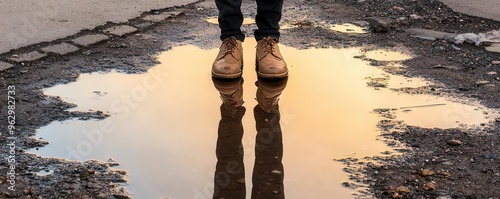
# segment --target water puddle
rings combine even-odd
[[[377,50],[371,50],[373,51],[369,51],[364,54],[366,58],[375,60],[380,61],[401,61],[406,60],[412,58],[408,55],[393,51]]]
[[[97,159],[104,162],[111,158],[121,163],[116,169],[128,170],[129,184],[126,188],[137,198],[212,198],[214,187],[214,176],[216,164],[216,144],[221,115],[221,101],[210,75],[210,67],[218,49],[204,50],[188,45],[174,48],[159,55],[158,59],[161,63],[143,74],[125,74],[117,72],[82,74],[76,82],[45,89],[47,95],[61,96],[64,100],[79,105],[72,110],[99,110],[112,115],[104,120],[71,120],[54,122],[37,130],[37,136],[43,136],[51,144],[30,152],[45,156],[53,156],[76,160]],[[299,50],[282,45],[282,50],[290,69],[290,76],[279,102],[281,118],[280,122],[283,138],[283,159],[284,173],[277,169],[262,175],[255,174],[254,179],[268,175],[284,175],[284,193],[287,198],[354,198],[351,194],[356,191],[341,186],[343,182],[349,181],[348,176],[342,169],[345,165],[333,159],[348,157],[380,156],[383,151],[395,151],[376,139],[379,132],[376,125],[383,118],[373,112],[378,109],[395,109],[395,116],[408,124],[426,127],[453,128],[462,125],[475,125],[486,122],[482,108],[451,102],[439,97],[427,95],[412,95],[394,92],[390,88],[417,87],[429,84],[423,80],[390,75],[378,68],[369,65],[369,61],[353,57],[362,54],[360,49],[317,49]],[[243,87],[246,111],[242,119],[241,141],[243,150],[240,173],[248,177],[236,179],[238,183],[246,185],[247,199],[251,194],[253,169],[255,157],[259,158],[259,150],[255,151],[256,138],[260,122],[255,120],[253,108],[257,105],[255,98],[257,80],[253,65],[255,41],[249,37],[244,44],[245,52],[244,82]],[[387,86],[376,89],[367,85],[369,78],[387,78]],[[384,57],[390,60],[400,56],[385,52]]]
[[[54,173],[54,169],[52,168],[46,168],[36,173],[36,175],[41,176],[46,176],[50,175]]]
[[[332,25],[330,28],[331,30],[343,33],[361,34],[363,34],[367,33],[367,29],[359,26],[357,26],[353,24],[347,23],[343,23],[345,24],[340,24]]]
[[[246,25],[255,24],[255,19],[253,18],[248,17],[244,17],[243,24],[241,25]],[[206,21],[212,24],[218,24],[218,17],[209,17]]]

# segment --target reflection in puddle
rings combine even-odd
[[[101,73],[82,74],[77,82],[56,86],[45,90],[46,94],[60,96],[65,100],[79,105],[74,110],[99,110],[111,113],[110,117],[103,120],[70,120],[62,122],[54,122],[38,130],[37,134],[52,142],[47,146],[30,152],[45,156],[53,156],[79,160],[94,159],[105,161],[112,158],[122,164],[115,168],[127,170],[130,183],[127,187],[137,198],[211,198],[214,190],[214,175],[217,162],[216,155],[217,132],[220,118],[221,101],[210,76],[210,67],[218,49],[206,51],[190,45],[175,48],[160,55],[158,60],[162,63],[143,74]],[[349,181],[347,174],[342,171],[343,165],[334,158],[376,156],[385,151],[394,151],[382,142],[376,140],[378,133],[376,125],[383,118],[373,113],[374,109],[397,109],[396,116],[408,124],[429,127],[450,128],[465,124],[478,124],[486,121],[480,108],[447,101],[436,96],[407,94],[394,92],[389,89],[411,86],[416,87],[426,83],[420,80],[389,75],[378,68],[370,66],[367,60],[352,58],[360,53],[360,49],[317,49],[299,50],[282,45],[282,52],[289,66],[291,75],[279,102],[281,117],[280,121],[283,137],[284,194],[290,198],[352,198],[353,190],[342,187],[340,183]],[[257,113],[248,110],[241,121],[243,130],[241,142],[245,175],[252,174],[256,154],[255,147],[258,123],[254,117]],[[246,65],[244,69],[243,100],[247,109],[255,107],[256,75],[252,67],[256,42],[248,38],[244,44]],[[386,88],[375,89],[367,86],[367,77],[378,78],[399,79],[395,86],[389,80]],[[237,179],[238,183],[245,184],[248,198],[251,192],[252,181],[250,177]],[[421,106],[431,104],[446,104],[439,106]],[[199,55],[196,59],[192,59],[192,54]]]
[[[255,24],[255,19],[249,17],[244,17],[243,24],[244,25],[246,25]],[[211,17],[206,20],[206,21],[212,24],[218,24],[218,17]]]
[[[367,29],[359,26],[357,26],[353,24],[347,23],[343,23],[345,24],[338,24],[331,26],[331,28],[330,29],[338,32],[347,33],[353,33],[362,34],[367,33]]]

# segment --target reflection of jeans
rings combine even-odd
[[[274,108],[269,114],[258,106],[254,107],[254,113],[257,132],[255,150],[255,161],[252,180],[253,184],[252,193],[252,198],[257,199],[284,199],[284,192],[283,182],[284,172],[282,162],[283,152],[282,133],[279,121],[280,119],[280,115],[278,107]]]
[[[257,105],[254,109],[257,133],[255,149],[255,162],[252,180],[253,185],[251,198],[258,199],[284,199],[283,178],[284,175],[282,162],[283,151],[281,127],[279,123],[280,115],[278,107],[267,113]],[[230,199],[244,199],[246,194],[243,156],[244,152],[241,140],[243,135],[243,128],[241,119],[245,113],[245,107],[239,107],[235,112],[229,111],[223,106],[221,106],[221,119],[219,123],[216,153],[218,158],[214,180],[215,184],[214,199],[219,199],[223,198]]]
[[[257,4],[257,14],[255,18],[258,28],[254,33],[256,40],[258,41],[265,37],[270,36],[277,38],[279,38],[279,23],[282,13],[283,0],[256,0]],[[222,40],[228,37],[233,36],[242,41],[244,40],[245,36],[240,29],[243,21],[243,16],[241,10],[241,6],[242,0],[215,0],[215,2],[219,11],[219,26],[221,29],[221,38]]]
[[[243,159],[244,152],[241,139],[242,139],[243,133],[242,118],[246,111],[245,107],[241,107],[237,108],[236,112],[229,110],[222,104],[220,108],[221,112],[221,119],[219,123],[217,144],[216,147],[216,155],[218,160],[216,166],[216,170],[214,180],[215,185],[213,198],[219,199],[224,198],[228,199],[232,198],[237,199],[245,199],[245,173]]]

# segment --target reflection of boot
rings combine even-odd
[[[253,185],[251,199],[285,199],[283,182],[284,176],[284,171],[282,163],[283,152],[282,133],[279,121],[280,119],[280,114],[277,106],[269,112],[264,111],[260,106],[255,106],[254,111],[257,133],[255,149],[255,162],[252,180]]]
[[[288,76],[288,72],[287,65],[284,60],[280,52],[277,39],[270,37],[266,37],[258,42],[256,52],[256,65],[257,73],[258,77],[263,78],[283,78]]]
[[[222,78],[229,79],[241,77],[242,73],[243,57],[243,53],[242,42],[238,40],[234,37],[231,37],[224,39],[221,46],[218,54],[212,66],[212,76],[218,78]]]
[[[256,82],[256,86],[258,87],[256,95],[256,99],[258,102],[258,104],[264,111],[269,112],[273,109],[278,106],[279,97],[285,88],[288,80],[287,76],[286,78],[280,79],[271,80],[267,79],[260,79]]]
[[[220,106],[221,113],[221,118],[218,129],[218,136],[216,148],[216,155],[218,160],[216,165],[216,169],[214,179],[214,192],[213,199],[245,199],[246,192],[245,183],[245,172],[243,160],[244,150],[243,151],[242,141],[243,131],[242,118],[245,113],[245,107],[240,106],[231,111],[226,108],[224,104]]]
[[[225,108],[229,110],[233,111],[237,108],[242,106],[244,102],[243,99],[243,88],[242,86],[243,82],[243,78],[231,79],[222,79],[212,78],[215,88],[219,91],[221,100],[222,100]]]

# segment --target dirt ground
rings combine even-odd
[[[211,1],[202,1],[185,7],[169,8],[160,11],[182,10],[184,15],[155,24],[125,37],[114,37],[110,41],[85,48],[74,54],[63,56],[52,55],[45,59],[20,65],[0,73],[1,93],[7,95],[9,86],[15,85],[16,138],[14,152],[16,156],[16,191],[8,191],[10,185],[8,177],[0,180],[0,198],[129,198],[128,193],[118,185],[126,181],[126,172],[112,169],[114,162],[99,162],[95,161],[79,162],[61,159],[40,157],[25,153],[27,149],[41,147],[48,143],[29,137],[35,135],[35,130],[54,121],[72,118],[87,119],[101,119],[109,116],[101,111],[85,112],[72,112],[65,110],[74,106],[54,97],[45,96],[41,89],[64,83],[75,81],[79,74],[100,71],[118,70],[128,73],[141,73],[158,63],[153,57],[158,53],[188,43],[207,49],[218,48],[218,28],[205,22],[204,18],[218,15]],[[282,43],[296,48],[349,47],[380,48],[406,51],[414,55],[413,59],[403,62],[407,67],[397,70],[386,69],[390,72],[408,76],[420,76],[435,82],[437,86],[405,90],[399,92],[415,92],[477,100],[487,107],[497,110],[500,106],[500,77],[500,64],[493,64],[500,59],[500,54],[486,51],[482,48],[469,44],[460,45],[440,40],[427,40],[411,37],[404,31],[410,28],[422,28],[455,33],[482,32],[500,29],[500,22],[456,13],[436,0],[314,0],[308,1],[290,0],[285,2],[283,22],[298,27],[282,31]],[[387,120],[381,121],[379,125],[388,144],[399,143],[403,155],[386,158],[342,159],[354,182],[363,184],[369,188],[359,194],[360,198],[411,198],[500,198],[500,118],[494,118],[492,122],[475,127],[455,129],[427,129]],[[375,17],[385,17],[393,20],[388,32],[361,34],[347,34],[330,31],[323,25],[363,20],[367,21]],[[2,58],[34,49],[36,45],[1,55]],[[7,98],[2,96],[0,115],[7,115]],[[8,162],[3,160],[0,164],[0,173],[6,173],[10,171]],[[107,28],[109,24],[92,30],[82,31],[79,36]],[[0,152],[5,159],[11,149],[4,145]],[[54,169],[54,174],[47,176],[38,174],[39,171]],[[243,10],[253,10],[253,2],[245,1]],[[129,20],[130,25],[143,23],[141,17]],[[7,120],[3,119],[0,123],[3,129],[7,129]],[[245,28],[246,34],[251,35],[251,30],[255,25]],[[11,141],[2,135],[0,143]],[[489,81],[488,85],[478,84],[478,81]],[[383,62],[372,65],[384,66]]]

